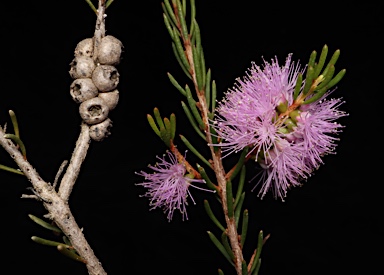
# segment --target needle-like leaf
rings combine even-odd
[[[214,214],[210,206],[208,201],[206,200],[204,200],[204,206],[207,213],[209,217],[218,228],[224,232],[225,232],[225,228],[222,225],[218,220]]]

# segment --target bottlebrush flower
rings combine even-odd
[[[205,183],[205,181],[201,179],[194,179],[189,176],[184,165],[178,162],[176,155],[169,151],[161,158],[157,157],[160,161],[154,165],[148,165],[153,170],[152,174],[142,171],[135,173],[145,177],[145,181],[135,185],[143,186],[149,190],[142,196],[150,197],[150,205],[152,206],[150,210],[157,208],[162,208],[167,215],[168,221],[171,221],[175,210],[178,209],[182,215],[182,219],[188,219],[186,208],[188,204],[187,199],[189,195],[195,205],[195,202],[188,189],[190,186],[204,190],[191,184],[192,182]],[[166,159],[167,156],[169,160]]]
[[[259,164],[262,169],[258,175],[259,179],[255,187],[260,186],[259,196],[264,197],[268,190],[272,190],[274,197],[280,197],[283,201],[289,188],[293,186],[299,186],[301,181],[309,177],[313,171],[323,163],[322,156],[334,152],[338,138],[334,137],[344,127],[334,121],[348,114],[337,109],[343,102],[339,99],[325,99],[334,91],[329,91],[319,100],[312,103],[303,104],[303,95],[299,94],[300,101],[294,98],[295,85],[299,74],[305,71],[293,63],[289,54],[283,67],[279,66],[277,58],[273,59],[271,63],[264,61],[263,69],[253,63],[246,76],[242,79],[238,79],[234,87],[227,92],[224,98],[218,105],[212,126],[216,131],[221,143],[212,146],[222,146],[223,156],[240,151],[247,147],[251,148],[248,157],[253,157]],[[301,88],[302,93],[304,83]]]

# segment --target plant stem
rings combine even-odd
[[[0,127],[0,144],[9,154],[27,178],[32,184],[36,197],[42,200],[44,208],[50,213],[47,216],[55,222],[69,240],[76,251],[84,261],[89,275],[107,275],[100,262],[89,245],[69,208],[68,201],[70,195],[89,147],[90,140],[89,131],[89,126],[82,122],[81,131],[69,165],[61,182],[58,194],[53,186],[43,180],[29,162],[25,158],[11,140],[7,140],[5,131]],[[94,36],[94,45],[93,58],[97,63],[97,58],[98,48],[101,40],[105,35],[105,0],[99,0],[97,17]]]
[[[58,195],[52,186],[43,180],[27,160],[25,160],[23,156],[11,140],[4,138],[5,133],[0,126],[0,145],[8,152],[20,169],[31,183],[39,198],[43,201],[43,205],[49,213],[49,216],[68,238],[79,255],[85,260],[89,275],[105,275],[107,274],[85,238],[80,228],[77,224],[70,210],[68,203]]]
[[[79,173],[83,162],[85,158],[90,144],[89,127],[86,123],[82,123],[81,128],[81,132],[76,143],[76,146],[73,152],[70,162],[62,179],[59,188],[58,194],[64,201],[68,201],[70,195]]]
[[[221,150],[217,150],[216,153],[213,147],[214,146],[210,146],[210,150],[213,162],[213,169],[215,173],[217,181],[220,191],[220,196],[222,204],[223,211],[225,218],[227,226],[227,232],[233,252],[236,271],[238,275],[242,275],[242,266],[243,256],[241,246],[240,248],[239,238],[234,217],[230,218],[228,214],[226,187],[226,182],[225,171],[221,159]],[[205,94],[204,90],[199,91],[194,69],[193,54],[189,38],[188,41],[184,41],[186,55],[190,65],[192,78],[196,92],[199,102],[199,107],[205,127],[204,131],[206,135],[206,139],[208,144],[212,144],[212,138],[209,127],[209,120],[208,116],[209,110],[206,101]]]

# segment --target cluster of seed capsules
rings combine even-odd
[[[108,118],[109,112],[115,108],[119,99],[119,91],[116,89],[119,82],[119,74],[115,66],[120,62],[123,45],[120,40],[110,35],[101,38],[95,58],[94,53],[94,43],[93,38],[87,38],[79,42],[76,47],[74,53],[74,58],[70,64],[71,67],[69,73],[74,80],[70,86],[70,93],[74,101],[79,104],[79,112],[83,121],[90,126],[89,133],[91,138],[96,141],[100,141],[110,135],[110,129],[112,126],[112,121]]]

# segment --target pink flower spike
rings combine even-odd
[[[224,98],[218,105],[214,119],[211,123],[222,143],[212,145],[221,147],[224,156],[241,151],[246,147],[250,147],[249,153],[253,156],[262,172],[258,173],[254,179],[258,178],[256,186],[260,187],[259,195],[263,198],[267,191],[271,190],[275,198],[280,197],[283,201],[289,188],[301,185],[301,181],[308,178],[323,162],[323,156],[334,152],[338,139],[334,136],[341,131],[342,126],[334,121],[348,114],[337,109],[343,102],[339,99],[326,99],[334,91],[328,91],[320,100],[304,105],[294,105],[294,91],[299,73],[305,72],[292,62],[289,54],[284,65],[280,67],[276,58],[272,59],[271,63],[264,61],[263,69],[253,63],[246,76],[242,79],[238,79],[234,87],[227,92]],[[295,108],[289,109],[290,105]]]
[[[172,220],[175,209],[178,209],[182,215],[183,220],[188,220],[188,217],[186,207],[188,205],[187,198],[189,195],[195,205],[195,203],[188,189],[191,186],[206,191],[213,192],[213,191],[192,185],[193,182],[200,183],[205,183],[204,179],[193,179],[187,176],[185,166],[177,161],[177,158],[174,153],[168,151],[162,158],[157,157],[160,161],[153,166],[149,165],[153,172],[152,174],[144,172],[145,171],[136,172],[136,174],[145,177],[145,181],[135,185],[143,186],[149,190],[142,196],[150,197],[150,202],[151,210],[158,208],[162,208],[165,214],[166,212],[168,221]],[[169,160],[166,159],[167,156]]]

